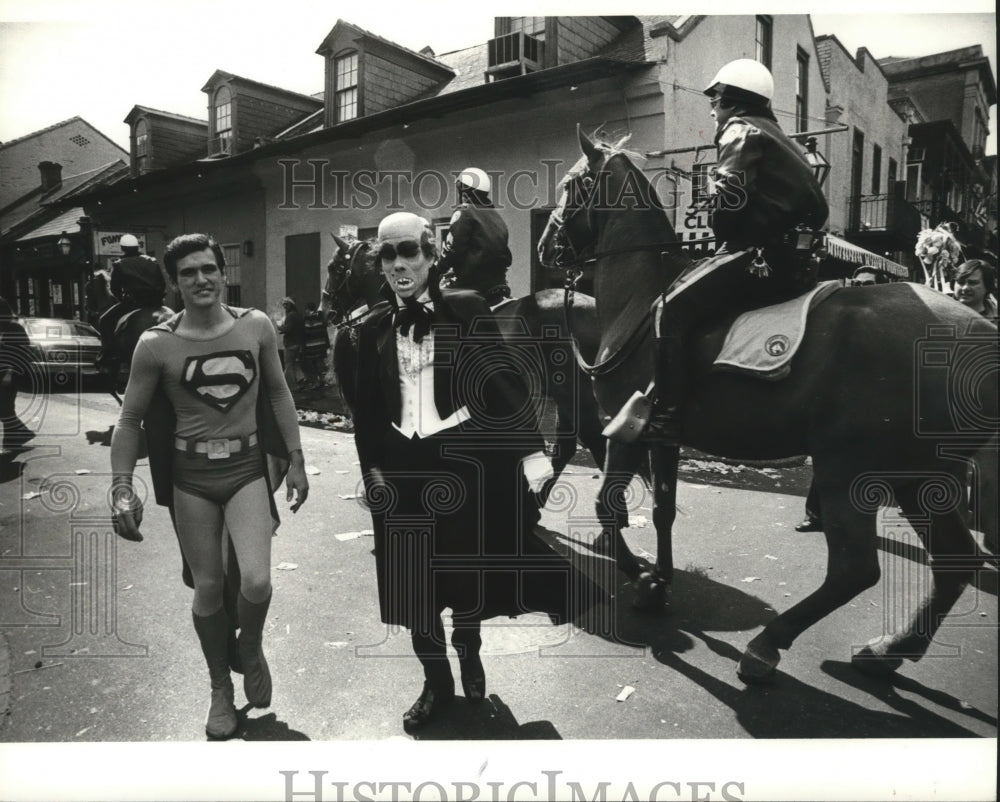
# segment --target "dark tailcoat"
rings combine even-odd
[[[485,302],[476,292],[446,290],[434,300],[434,402],[442,420],[464,406],[471,415],[470,420],[431,436],[407,438],[392,425],[402,420],[394,303],[376,305],[358,331],[355,436],[373,519],[380,612],[383,622],[415,628],[424,626],[445,607],[450,607],[456,620],[475,620],[536,610],[565,617],[572,583],[570,565],[539,540],[533,531],[539,515],[521,471],[522,458],[545,447],[537,426],[534,402],[518,368],[519,358],[530,358],[505,343]]]

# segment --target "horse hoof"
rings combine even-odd
[[[852,656],[851,662],[853,667],[860,672],[870,676],[881,677],[891,676],[902,664],[902,658],[890,656],[884,650],[871,643]]]
[[[739,679],[747,684],[768,684],[773,681],[780,658],[777,650],[769,649],[766,654],[759,648],[752,645],[747,647],[738,665],[737,672]]]
[[[655,611],[665,609],[668,605],[668,587],[665,581],[651,572],[645,571],[638,575],[635,584],[635,597],[632,603],[635,609],[646,611]]]

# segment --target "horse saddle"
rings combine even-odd
[[[732,324],[721,349],[713,364],[713,369],[722,372],[734,372],[774,381],[785,378],[790,372],[791,361],[801,344],[809,311],[823,301],[840,285],[838,281],[827,281],[819,284],[808,293],[784,302],[743,313]]]

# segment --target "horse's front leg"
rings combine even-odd
[[[673,575],[672,542],[672,528],[676,517],[679,447],[656,447],[651,450],[652,464],[653,504],[652,517],[657,536],[657,550],[654,571],[641,574],[637,592],[637,606],[648,608],[658,607],[669,604]]]
[[[628,494],[629,486],[637,471],[641,460],[645,458],[645,449],[640,446],[609,441],[604,473],[595,502],[595,512],[602,531],[594,543],[595,550],[613,555],[618,569],[632,580],[639,575],[640,565],[624,541],[620,530],[628,525]]]

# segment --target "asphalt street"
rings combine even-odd
[[[807,466],[749,467],[689,455],[681,473],[674,551],[677,570],[670,612],[641,614],[630,607],[634,589],[591,545],[598,532],[592,513],[598,473],[584,456],[571,465],[543,515],[541,534],[604,584],[613,599],[594,617],[558,627],[539,615],[488,622],[483,628],[488,700],[475,707],[461,699],[415,738],[420,740],[927,739],[997,738],[997,574],[986,568],[965,593],[925,660],[905,664],[892,679],[872,679],[851,668],[851,651],[901,623],[917,603],[930,576],[924,553],[913,530],[888,507],[882,510],[879,539],[883,581],[804,633],[784,655],[773,685],[748,687],[736,677],[736,664],[746,644],[770,618],[819,586],[825,570],[826,546],[822,534],[797,534],[810,472]],[[107,522],[109,440],[118,405],[106,394],[26,398],[22,418],[40,433],[31,448],[0,462],[0,636],[6,636],[6,654],[0,654],[0,700],[6,708],[0,741],[26,743],[202,741],[209,684],[190,620],[191,591],[181,584],[179,550],[166,510],[148,505],[141,544],[115,539]],[[402,737],[401,716],[420,690],[421,677],[405,632],[388,631],[378,620],[370,517],[358,499],[360,476],[352,436],[348,432],[302,427],[311,491],[307,504],[294,516],[287,512],[273,544],[273,600],[264,638],[275,686],[270,709],[242,709],[238,738],[248,741],[375,741]],[[648,493],[638,480],[634,481],[627,541],[636,554],[649,558],[656,552]],[[237,677],[237,706],[246,705]],[[136,476],[149,477],[144,460]]]

